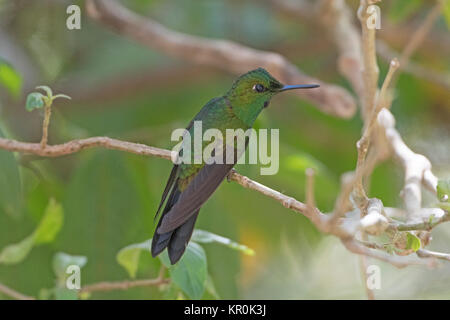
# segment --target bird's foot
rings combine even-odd
[[[234,168],[232,168],[227,175],[227,182],[231,182],[232,175],[237,172],[236,171]]]

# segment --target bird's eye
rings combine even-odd
[[[265,91],[267,89],[261,84],[256,84],[253,86],[253,90],[256,92],[261,93]]]

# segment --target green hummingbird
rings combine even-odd
[[[224,163],[205,163],[205,161],[195,164],[182,163],[174,165],[162,196],[155,218],[156,219],[165,202],[165,206],[153,235],[151,251],[154,258],[167,247],[171,263],[175,264],[182,256],[191,237],[200,208],[210,197],[229,173],[237,161],[236,156],[232,161]],[[233,84],[230,90],[223,96],[214,98],[207,103],[198,113],[190,123],[186,129],[192,136],[193,126],[194,121],[202,121],[202,130],[214,128],[224,133],[227,129],[241,129],[246,130],[252,128],[255,121],[262,110],[268,106],[272,97],[281,92],[296,89],[315,88],[320,86],[315,84],[301,85],[284,85],[277,80],[263,68],[259,68],[241,75]]]

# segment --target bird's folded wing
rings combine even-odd
[[[160,226],[157,231],[159,234],[171,231],[183,224],[191,215],[195,213],[214,192],[230,171],[233,168],[234,164],[214,164],[207,164],[199,171],[194,179],[190,182],[188,186],[181,194],[177,202],[163,218]]]
[[[168,180],[165,187],[164,191],[162,195],[161,200],[156,213],[154,219],[156,219],[168,195],[175,183],[177,175],[178,169],[178,165],[174,165],[172,169]]]

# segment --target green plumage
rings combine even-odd
[[[174,166],[163,194],[157,215],[165,202],[166,203],[154,235],[152,243],[152,255],[156,256],[167,247],[169,252],[169,257],[172,264],[177,262],[181,257],[190,238],[201,206],[212,194],[233,167],[235,162],[231,164],[205,164],[202,160],[201,164],[183,163]],[[316,85],[296,86],[284,86],[274,78],[265,69],[259,68],[239,77],[234,83],[229,91],[223,96],[210,100],[193,119],[187,128],[191,136],[194,137],[194,121],[202,121],[202,131],[204,132],[209,129],[218,129],[226,138],[226,129],[241,129],[245,131],[253,126],[256,119],[262,110],[267,107],[272,97],[279,92],[292,89],[316,87]],[[202,142],[203,147],[212,142]]]

